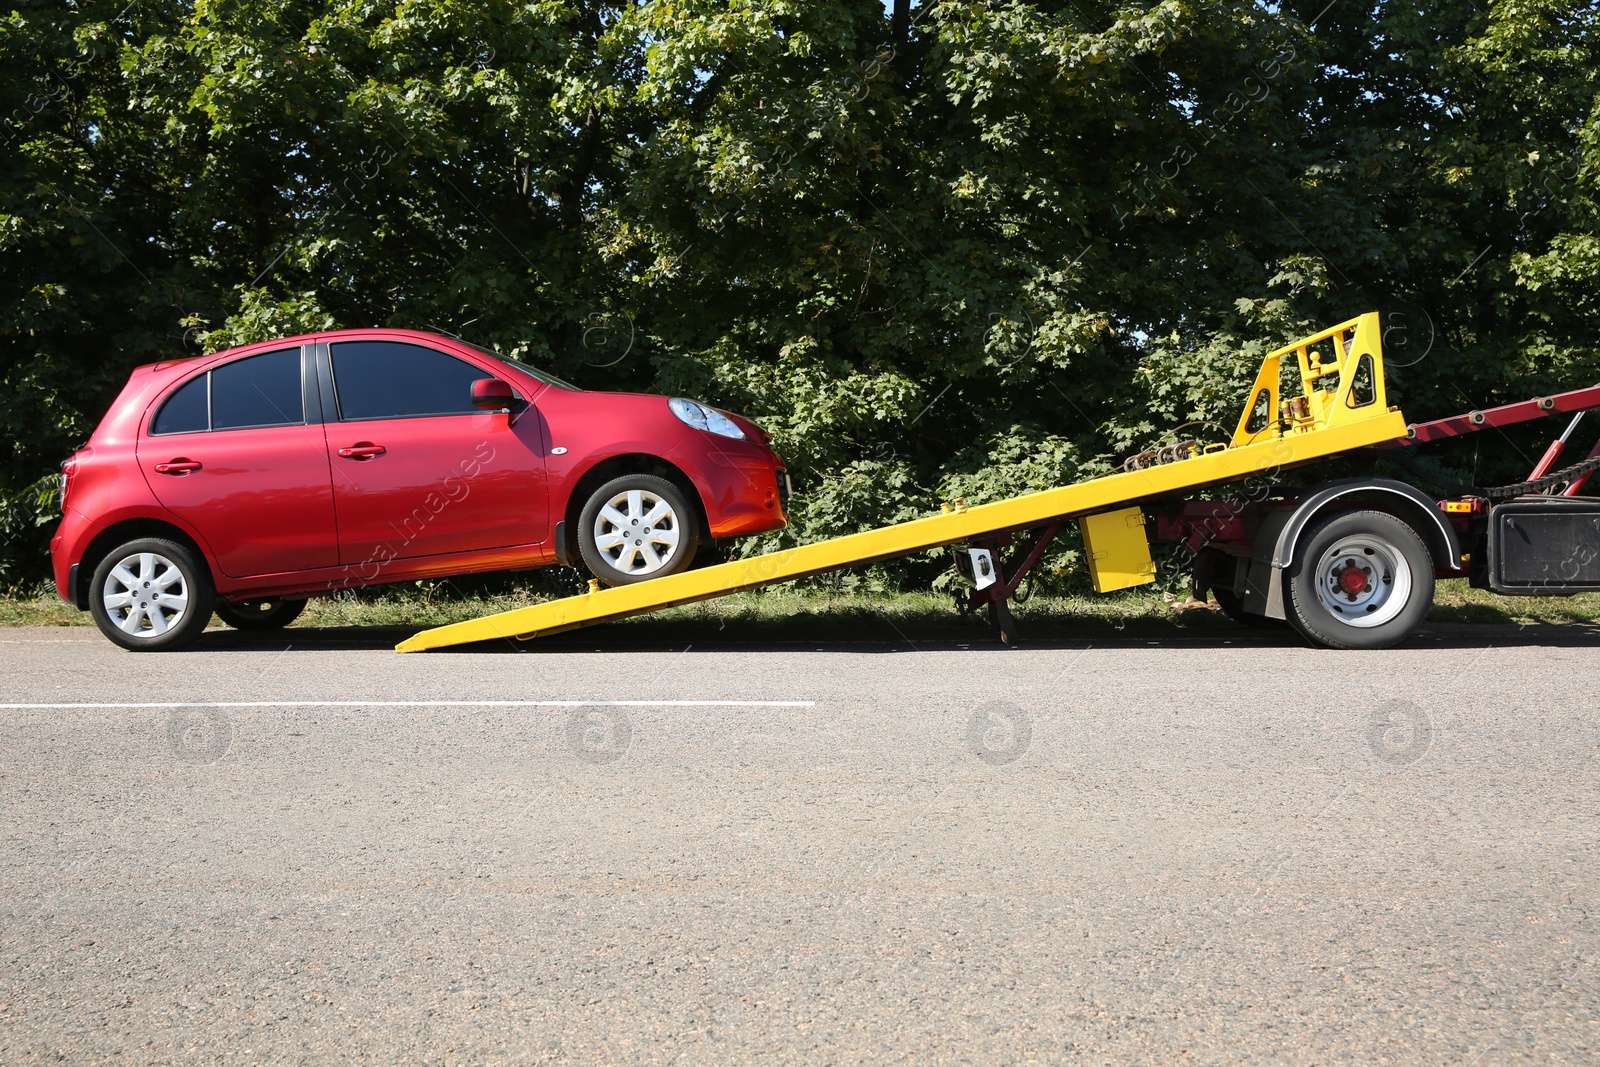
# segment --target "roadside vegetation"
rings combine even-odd
[[[0,23],[0,458],[0,589],[27,589],[45,578],[58,463],[85,440],[134,366],[304,331],[377,325],[452,332],[592,388],[689,395],[754,417],[770,432],[796,483],[792,528],[741,550],[811,541],[920,515],[957,496],[973,504],[1094,476],[1153,443],[1221,437],[1265,350],[1370,309],[1384,309],[1389,398],[1417,421],[1600,380],[1598,8],[1587,2],[1161,0],[973,3],[952,0],[524,3],[517,0],[229,0],[13,0]],[[1520,479],[1543,449],[1542,426],[1432,450],[1422,459],[1439,479],[1489,487]],[[870,581],[887,590],[927,588],[948,562],[918,556],[879,566]],[[401,603],[329,610],[406,617],[453,608]],[[1069,528],[1046,567],[1069,565],[1079,542]]]
[[[988,640],[986,620],[958,617],[949,596],[931,593],[846,592],[780,586],[675,608],[612,626],[669,622],[684,640],[754,629],[762,639],[914,641],[923,637],[947,640],[966,634],[977,640]],[[553,592],[525,587],[501,592],[459,592],[437,584],[386,588],[313,599],[293,627],[376,627],[417,629],[457,622],[549,600]],[[1087,633],[1241,628],[1214,606],[1162,593],[1138,592],[1108,596],[1034,596],[1014,609],[1022,630]],[[1507,598],[1470,588],[1459,579],[1441,582],[1428,621],[1442,623],[1539,625],[1600,623],[1600,592],[1564,598]],[[91,617],[64,604],[49,589],[31,595],[0,598],[0,626],[90,626]]]

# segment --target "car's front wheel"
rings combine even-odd
[[[108,553],[94,570],[90,596],[90,610],[102,633],[115,643],[132,651],[158,651],[174,649],[189,643],[204,630],[212,615],[214,592],[210,574],[194,550],[166,538],[143,538],[127,542]]]
[[[281,628],[293,621],[302,613],[306,605],[306,600],[260,599],[225,602],[216,603],[215,612],[220,619],[233,628],[246,631],[263,631]]]
[[[671,482],[653,475],[629,474],[610,480],[591,494],[580,513],[578,533],[580,555],[593,574],[610,587],[631,584],[682,572],[692,563],[698,545],[699,531],[697,515],[683,493]]]

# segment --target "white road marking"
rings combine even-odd
[[[220,702],[69,703],[0,703],[0,710],[59,710],[229,708],[308,708],[333,707],[432,708],[470,707],[508,707],[525,708],[548,707],[758,707],[763,708],[816,706],[814,701],[666,700],[583,701],[579,700],[515,701],[474,700],[464,701],[256,701]]]

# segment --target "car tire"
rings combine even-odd
[[[238,601],[220,601],[216,603],[215,613],[225,624],[242,631],[266,631],[283,628],[300,616],[307,603],[302,599],[251,599]]]
[[[167,538],[141,538],[121,544],[106,555],[95,568],[89,592],[90,610],[102,633],[119,646],[132,651],[165,651],[179,648],[193,641],[210,621],[215,600],[214,587],[207,567],[192,548]]]
[[[692,564],[699,542],[699,516],[681,490],[671,482],[653,475],[627,474],[608,481],[591,494],[580,513],[577,534],[580,556],[597,579],[609,586],[629,585],[681,572]]]
[[[1434,589],[1434,565],[1426,544],[1411,526],[1387,512],[1364,510],[1339,513],[1320,522],[1301,537],[1289,572],[1285,577],[1285,604],[1291,625],[1311,643],[1332,649],[1373,650],[1391,647],[1408,637],[1423,622],[1432,604]]]

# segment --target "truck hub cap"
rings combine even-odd
[[[659,571],[673,560],[679,549],[681,522],[671,505],[664,499],[647,490],[634,489],[619,493],[602,506],[594,522],[593,534],[595,547],[604,554],[612,567],[625,574],[644,575]]]
[[[1319,603],[1332,618],[1345,625],[1360,628],[1371,628],[1389,621],[1401,612],[1410,598],[1413,574],[1403,554],[1393,545],[1375,535],[1361,535],[1340,540],[1325,551],[1318,562],[1315,573]]]
[[[187,611],[189,590],[181,570],[169,559],[157,553],[143,552],[124,557],[108,574],[102,590],[102,603],[111,620],[125,633],[141,639],[151,639],[162,635],[181,622]]]

